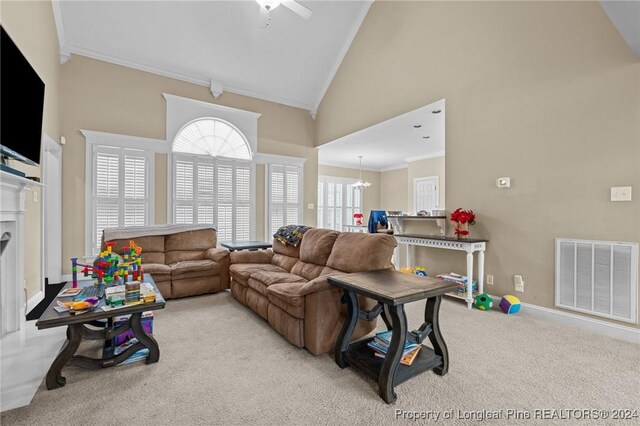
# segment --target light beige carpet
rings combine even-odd
[[[455,301],[445,301],[441,311],[442,330],[450,351],[451,365],[448,375],[442,377],[426,372],[397,387],[398,401],[389,406],[379,398],[374,382],[350,368],[341,371],[330,354],[316,357],[291,345],[269,327],[266,322],[224,293],[168,302],[166,309],[156,313],[155,334],[161,349],[160,363],[152,365],[138,364],[95,371],[89,371],[71,367],[64,370],[67,386],[48,392],[42,384],[30,406],[2,413],[2,425],[179,424],[412,424],[410,420],[395,419],[397,410],[443,413],[454,410],[453,419],[445,421],[441,416],[438,423],[469,424],[476,422],[458,418],[466,412],[504,409],[501,421],[487,423],[518,424],[540,424],[542,420],[515,421],[505,418],[509,409],[529,410],[533,417],[535,409],[640,409],[640,348],[636,345],[557,325],[524,315],[508,316],[498,312],[470,311]],[[424,302],[407,305],[407,313],[413,329],[422,322]],[[544,424],[582,423],[577,421],[551,420]]]

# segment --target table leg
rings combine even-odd
[[[62,370],[75,353],[79,346],[82,339],[82,324],[73,324],[68,326],[67,331],[68,340],[66,342],[64,347],[55,359],[49,369],[46,376],[46,386],[48,390],[56,389],[65,385],[67,380],[62,375]]]
[[[341,368],[345,368],[349,365],[344,359],[344,354],[348,349],[359,315],[359,303],[355,293],[345,289],[341,301],[346,304],[347,312],[342,328],[337,338],[335,350],[335,361]]]
[[[142,325],[141,319],[142,317],[142,312],[138,312],[131,315],[131,328],[134,335],[142,345],[149,349],[149,354],[146,360],[146,364],[149,364],[158,362],[160,354],[158,343],[152,335],[147,334]]]
[[[383,309],[381,313],[381,316],[384,322],[387,329],[388,330],[392,330],[391,316],[390,314],[388,305],[384,304],[383,305]]]
[[[379,395],[388,403],[396,402],[397,396],[394,390],[394,381],[395,375],[402,357],[407,336],[407,323],[403,304],[396,306],[389,306],[389,313],[391,317],[392,327],[393,331],[392,338],[388,352],[384,360],[379,376]]]
[[[479,293],[484,293],[484,255],[485,255],[484,250],[480,250],[478,253],[478,287]]]
[[[466,301],[468,306],[468,310],[472,308],[473,300],[473,295],[472,291],[473,283],[473,252],[468,250],[467,255],[467,274],[466,272],[467,280],[467,287],[466,285],[467,292]]]
[[[448,372],[449,363],[448,350],[445,342],[439,327],[439,312],[442,296],[438,295],[427,299],[425,310],[425,322],[431,324],[432,328],[432,332],[428,335],[434,350],[435,354],[442,357],[442,365],[433,369],[435,373],[442,376]]]

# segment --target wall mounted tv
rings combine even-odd
[[[43,109],[45,86],[43,82],[2,26],[0,26],[1,33],[0,48],[0,155],[4,158],[9,157],[31,165],[37,165],[40,161],[40,156],[42,133]]]

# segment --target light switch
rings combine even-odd
[[[313,210],[315,206],[313,203],[309,203],[307,207],[309,210]]]
[[[632,201],[632,187],[628,186],[626,187],[611,187],[611,201]]]

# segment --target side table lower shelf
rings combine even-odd
[[[384,359],[374,355],[374,351],[370,348],[366,344],[374,338],[369,338],[350,344],[348,349],[344,354],[344,358],[348,364],[356,367],[373,379],[379,381],[379,375],[383,365]],[[443,365],[442,357],[435,354],[433,350],[427,346],[421,345],[422,347],[411,365],[399,364],[398,368],[394,377],[394,386],[400,384],[421,373],[439,367]]]

